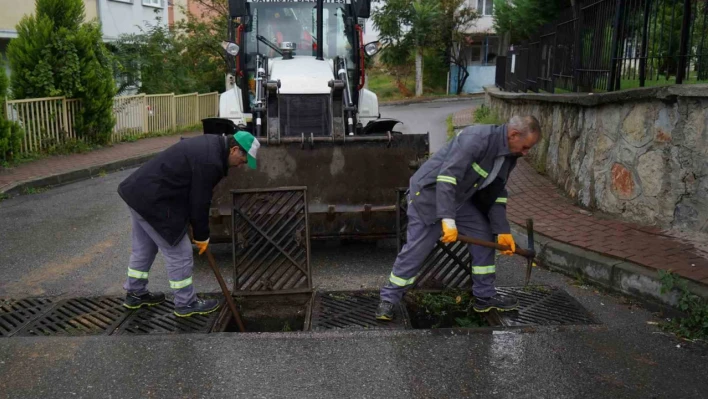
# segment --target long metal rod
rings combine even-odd
[[[619,33],[624,0],[618,0],[617,2],[615,18],[613,28],[613,33],[611,49],[611,64],[609,80],[607,90],[609,91],[613,91],[618,88],[615,84],[618,80],[620,71],[617,69],[622,67],[618,63],[618,50],[620,37]]]
[[[245,328],[232,296],[231,295],[216,265],[215,260],[208,246],[205,252],[209,261],[208,262],[216,277],[222,290],[224,296],[234,318],[236,322],[240,332],[245,332]]]
[[[691,14],[692,9],[691,4],[691,0],[684,0],[683,21],[680,43],[679,56],[676,80],[676,84],[682,84],[684,79],[689,57],[688,53],[690,36]]]
[[[644,87],[646,79],[646,67],[648,52],[648,30],[650,14],[650,10],[651,2],[645,0],[644,17],[643,29],[642,34],[642,39],[640,60],[639,73],[640,87]]]

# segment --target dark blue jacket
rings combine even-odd
[[[216,135],[203,135],[181,141],[165,150],[134,172],[119,185],[118,192],[122,199],[139,214],[172,246],[178,244],[187,232],[188,224],[192,224],[194,240],[205,241],[210,235],[208,221],[209,210],[214,188],[228,172],[228,151],[225,137]]]

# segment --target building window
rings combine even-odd
[[[110,1],[125,3],[132,4],[133,2],[133,0],[112,0]]]
[[[479,14],[485,16],[489,16],[493,15],[493,0],[477,0],[477,10]]]
[[[146,6],[161,8],[162,6],[162,0],[142,0],[143,5]]]

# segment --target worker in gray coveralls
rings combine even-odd
[[[506,216],[507,191],[505,186],[518,158],[527,154],[542,136],[538,120],[532,116],[515,116],[502,126],[483,125],[467,127],[423,165],[412,177],[407,195],[408,207],[407,241],[396,259],[388,281],[380,290],[381,301],[375,314],[378,320],[393,320],[394,307],[414,283],[424,260],[431,252],[438,240],[448,244],[457,240],[458,228],[461,234],[486,241],[493,241],[496,235],[498,243],[512,249],[501,253],[511,255],[516,248]],[[495,288],[495,249],[469,244],[472,261],[473,296],[475,297],[474,310],[478,312],[486,312],[492,309],[503,311],[514,310],[518,305],[517,298],[498,295]]]

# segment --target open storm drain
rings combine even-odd
[[[328,331],[335,330],[380,330],[523,327],[532,326],[589,325],[601,324],[583,306],[561,288],[543,286],[501,287],[496,290],[503,295],[514,295],[519,301],[518,311],[477,313],[472,310],[473,300],[467,290],[421,291],[412,290],[396,308],[394,320],[390,322],[377,321],[374,316],[379,302],[379,291],[317,292],[314,296],[309,293],[237,297],[238,307],[248,332]],[[177,334],[227,332],[237,331],[222,297],[218,295],[207,295],[221,300],[222,310],[205,316],[197,315],[187,318],[174,316],[174,306],[171,296],[162,304],[133,311],[122,307],[123,299],[115,297],[75,298],[54,302],[49,299],[33,298],[18,300],[0,300],[0,337],[27,336],[143,335],[150,334]]]
[[[384,322],[376,320],[374,316],[379,302],[379,292],[323,292],[316,295],[312,313],[312,330],[346,329],[402,329],[411,328],[407,313],[401,305],[396,306],[394,322]]]
[[[30,323],[18,332],[17,336],[54,336],[58,335],[71,336],[110,334],[125,318],[130,312],[122,306],[123,298],[100,297],[98,298],[75,298],[62,301],[46,313]]]
[[[503,295],[513,295],[519,300],[519,311],[505,312],[497,312],[493,315],[502,326],[577,325],[586,325],[599,324],[588,311],[566,292],[555,287],[537,286],[531,286],[524,288],[509,287],[497,288],[498,292]]]
[[[143,334],[195,333],[209,333],[218,314],[218,311],[207,315],[196,315],[186,318],[182,318],[174,315],[174,304],[169,297],[165,302],[156,306],[141,308],[130,315],[121,325],[114,335]]]

